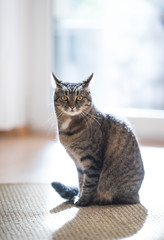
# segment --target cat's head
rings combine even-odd
[[[87,79],[87,80],[77,83],[72,83],[64,82],[60,80],[58,80],[56,76],[52,73],[52,75],[54,79],[56,84],[56,88],[54,98],[54,102],[56,111],[59,111],[71,116],[77,115],[79,114],[88,112],[92,105],[92,101],[89,89],[89,84],[93,76],[93,74],[90,75]]]

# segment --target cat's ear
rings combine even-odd
[[[62,81],[61,81],[57,78],[53,72],[52,73],[53,80],[55,80],[56,86],[56,90],[62,87]]]
[[[86,79],[88,80],[84,80],[83,83],[83,87],[88,88],[89,85],[91,80],[93,77],[93,73]]]

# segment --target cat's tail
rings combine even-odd
[[[74,187],[70,187],[60,183],[61,182],[53,182],[51,183],[52,187],[57,191],[55,192],[58,192],[60,196],[66,199],[70,200],[75,196],[77,195],[79,191],[78,192],[78,188]]]

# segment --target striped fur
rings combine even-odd
[[[60,183],[55,182],[51,184],[57,192],[63,197],[72,201],[74,198],[74,203],[79,206],[86,206],[92,204],[126,203],[132,204],[140,202],[138,193],[144,176],[144,170],[141,156],[138,144],[135,136],[130,127],[124,122],[111,115],[102,113],[97,110],[93,104],[90,92],[88,87],[93,75],[91,75],[87,80],[80,83],[65,83],[59,80],[54,76],[56,87],[54,98],[55,109],[58,122],[59,139],[75,163],[77,168],[79,179],[79,190],[65,186]]]

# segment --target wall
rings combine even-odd
[[[43,130],[47,128],[46,123],[52,113],[52,110],[49,106],[51,102],[50,77],[52,59],[51,52],[51,0],[1,0],[0,3],[0,60],[0,130],[6,130],[27,125],[34,129]]]

